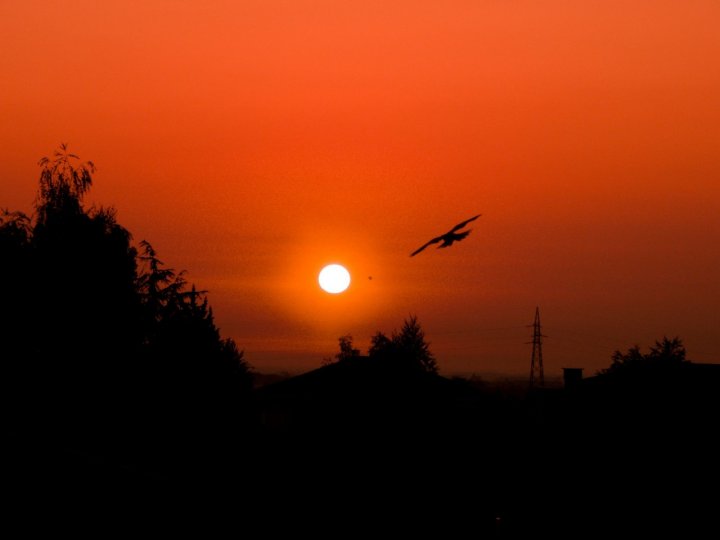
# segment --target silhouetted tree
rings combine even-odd
[[[32,251],[30,243],[32,231],[29,217],[22,213],[3,210],[0,214],[0,286],[3,290],[0,305],[0,351],[3,395],[9,398],[8,402],[16,406],[27,396],[26,380],[28,345],[33,337],[31,320],[33,311],[27,300],[28,291],[32,284],[30,277]]]
[[[252,373],[243,353],[232,339],[222,339],[205,291],[198,291],[193,284],[189,288],[183,272],[176,273],[172,268],[166,268],[149,242],[143,240],[141,260],[143,268],[136,282],[142,299],[144,327],[144,362],[142,369],[148,383],[144,393],[149,410],[144,419],[149,438],[166,461],[174,455],[179,459],[186,459],[186,452],[197,454],[200,446],[206,447],[220,444],[218,439],[236,436],[247,417],[248,401],[252,384]]]
[[[32,231],[30,218],[25,214],[19,211],[11,212],[4,208],[0,213],[0,241],[3,242],[3,247],[24,246],[28,245]]]
[[[232,339],[221,339],[219,329],[215,326],[212,311],[206,295],[208,291],[198,291],[193,284],[188,291],[184,272],[177,273],[171,268],[166,268],[149,242],[143,240],[140,245],[143,251],[139,258],[146,268],[138,276],[137,287],[141,296],[146,327],[145,342],[152,352],[153,357],[169,359],[177,370],[183,367],[195,373],[198,369],[219,370],[237,377],[242,377],[241,386],[246,389],[251,370],[243,357],[243,351],[239,350]]]
[[[42,354],[67,353],[70,358],[90,360],[99,357],[119,359],[137,350],[141,337],[138,321],[139,299],[135,287],[137,269],[135,248],[131,246],[131,234],[117,222],[115,209],[109,208],[92,208],[86,211],[80,201],[91,185],[94,168],[90,162],[75,166],[70,159],[78,159],[63,145],[55,160],[43,159],[37,210],[37,221],[34,227],[32,241],[35,253],[37,303]]]
[[[35,401],[46,405],[44,416],[56,423],[64,422],[63,432],[85,437],[96,437],[102,428],[108,433],[130,399],[133,379],[128,370],[127,362],[138,354],[142,341],[142,326],[140,322],[140,299],[135,286],[137,270],[135,249],[132,245],[129,231],[117,223],[114,208],[83,208],[82,199],[92,184],[95,167],[91,162],[82,162],[63,144],[52,158],[42,158],[39,163],[41,167],[35,217],[30,241],[31,265],[25,301],[33,309],[28,325],[32,330],[26,353],[26,361],[31,367]]]
[[[654,346],[651,347],[649,352],[644,354],[637,345],[630,348],[624,353],[618,350],[613,353],[610,367],[600,371],[600,374],[635,373],[641,372],[644,370],[667,366],[677,365],[686,362],[686,351],[681,340],[677,337],[670,339],[665,337],[660,341],[656,341]]]
[[[38,163],[41,167],[37,207],[39,211],[38,220],[41,224],[54,212],[65,214],[71,212],[78,213],[82,212],[81,203],[82,198],[92,185],[92,176],[95,172],[95,165],[91,162],[80,162],[79,157],[69,152],[66,144],[62,143],[59,150],[55,151],[52,159],[48,157],[41,158]]]
[[[425,336],[417,317],[413,315],[404,321],[403,326],[399,332],[393,332],[391,339],[381,332],[376,333],[371,339],[371,344],[369,348],[369,357],[378,358],[394,362],[407,368],[414,369],[427,373],[436,374],[438,370],[436,361],[429,348],[429,343],[425,340]]]
[[[360,357],[360,351],[353,347],[353,340],[351,335],[347,334],[342,336],[338,338],[339,344],[339,351],[336,355],[336,359],[340,362],[349,360]]]
[[[679,337],[669,339],[665,336],[662,341],[656,341],[654,346],[651,347],[648,357],[651,361],[666,364],[677,364],[686,362],[686,350],[682,342]]]
[[[437,373],[437,365],[434,357],[430,351],[429,344],[425,339],[424,332],[421,327],[416,316],[413,315],[406,319],[400,332],[393,338],[397,343],[402,356],[409,361],[416,362],[424,372],[431,373]]]
[[[82,200],[93,183],[94,163],[82,161],[63,144],[53,157],[40,159],[41,172],[34,220],[20,213],[5,211],[0,214],[0,284],[5,290],[0,321],[0,346],[14,361],[4,363],[6,380],[14,389],[11,395],[27,409],[16,417],[36,431],[53,428],[56,434],[98,444],[106,440],[105,448],[119,447],[121,439],[133,440],[143,449],[169,430],[195,440],[216,440],[221,430],[236,434],[240,415],[246,407],[252,380],[248,362],[233,340],[221,338],[205,293],[187,285],[184,274],[165,268],[150,244],[142,241],[140,257],[127,230],[118,224],[114,208],[84,208]],[[177,437],[160,445],[167,450]]]
[[[142,251],[138,258],[143,268],[137,278],[136,285],[141,297],[143,307],[144,329],[144,341],[146,345],[157,341],[158,326],[168,312],[173,310],[178,304],[177,298],[181,295],[187,283],[184,277],[184,272],[177,273],[171,268],[163,268],[164,264],[157,256],[156,251],[148,241],[142,239],[140,246]]]
[[[244,392],[251,391],[253,384],[253,379],[251,365],[244,359],[244,351],[239,349],[235,341],[231,338],[226,338],[220,341],[220,351],[218,364],[220,373],[229,377],[226,379],[234,385],[237,385],[236,389]]]
[[[383,333],[379,331],[371,337],[371,342],[368,353],[371,358],[386,357],[391,355],[393,351],[393,341]]]
[[[11,212],[3,209],[0,213],[0,276],[0,282],[3,288],[2,304],[3,308],[0,312],[7,319],[3,319],[2,331],[7,332],[6,339],[14,339],[14,334],[6,325],[10,325],[14,328],[20,325],[27,325],[28,322],[18,315],[24,303],[23,297],[26,293],[27,281],[31,255],[30,246],[32,231],[29,217],[20,212]],[[8,341],[2,340],[3,347],[7,347]]]

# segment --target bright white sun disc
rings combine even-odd
[[[342,292],[347,289],[350,283],[350,274],[344,267],[338,264],[331,264],[324,267],[319,273],[318,280],[320,287],[327,292],[335,294]]]

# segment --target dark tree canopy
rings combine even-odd
[[[616,349],[612,356],[612,363],[608,368],[601,370],[600,374],[636,373],[645,370],[677,365],[686,362],[686,351],[680,337],[671,338],[663,337],[662,341],[656,341],[647,353],[643,353],[637,345],[630,348],[624,353]]]
[[[436,374],[438,370],[436,360],[431,352],[423,330],[416,316],[411,315],[404,323],[400,331],[394,332],[390,338],[381,332],[376,333],[371,339],[369,354],[370,358],[382,358],[407,368],[433,374]]]
[[[33,310],[27,299],[30,272],[32,268],[31,259],[31,244],[32,230],[30,218],[21,212],[10,212],[4,209],[0,214],[0,284],[3,288],[2,303],[0,310],[0,345],[6,359],[6,368],[10,369],[5,380],[12,380],[17,374],[17,370],[21,368],[18,361],[19,356],[27,353],[27,348],[32,338],[30,321]]]
[[[38,354],[43,361],[54,355],[66,355],[78,360],[77,366],[86,361],[96,365],[96,357],[118,360],[136,352],[141,342],[140,305],[135,285],[137,267],[136,250],[131,244],[131,233],[117,222],[114,208],[83,208],[82,199],[92,185],[92,175],[96,170],[91,162],[82,162],[63,144],[53,157],[40,160],[41,171],[36,206],[37,218],[32,229],[33,282],[29,287],[36,315]]]
[[[186,281],[184,273],[165,268],[150,243],[142,240],[139,255],[129,231],[118,223],[115,208],[85,207],[82,201],[93,183],[94,163],[82,161],[63,144],[52,157],[39,160],[41,169],[34,217],[4,209],[0,214],[0,283],[5,291],[0,321],[0,340],[4,352],[6,381],[12,381],[8,392],[15,404],[25,403],[18,411],[16,424],[57,430],[60,435],[98,444],[102,438],[116,438],[108,447],[122,448],[118,439],[159,441],[157,434],[175,430],[173,437],[192,432],[212,426],[236,424],[252,381],[251,369],[234,340],[221,338],[205,291],[200,291]]]
[[[78,156],[69,152],[66,144],[64,142],[54,153],[52,158],[44,157],[38,162],[41,167],[37,205],[39,214],[38,219],[42,224],[47,218],[49,213],[56,211],[63,213],[71,211],[77,213],[81,212],[80,204],[84,195],[91,188],[93,180],[92,176],[95,172],[95,165],[91,162],[81,162]]]
[[[353,347],[353,338],[349,333],[338,338],[339,344],[339,351],[335,357],[339,362],[351,360],[360,356],[360,350]]]

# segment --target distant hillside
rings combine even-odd
[[[461,379],[469,382],[476,386],[482,386],[489,390],[501,390],[506,389],[515,395],[518,391],[523,391],[527,389],[528,383],[528,375],[511,374],[495,372],[457,372],[444,375],[449,379]],[[254,381],[253,385],[255,389],[271,384],[295,377],[308,372],[298,373],[291,373],[287,371],[282,371],[278,372],[253,372]],[[553,388],[559,388],[563,386],[563,379],[560,375],[556,376],[545,377],[545,387],[550,389]]]

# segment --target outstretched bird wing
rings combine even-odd
[[[481,216],[481,214],[479,214],[462,222],[453,227],[451,230],[444,234],[439,236],[432,239],[422,246],[410,254],[411,257],[419,253],[432,244],[445,240],[449,237],[455,236],[455,240],[460,240],[466,237],[469,233],[469,231],[455,235],[453,233],[458,230],[462,228],[469,223]]]
[[[450,230],[449,233],[452,233],[462,228],[469,223],[481,216],[481,214],[479,214],[462,222],[457,225]]]
[[[430,245],[441,241],[444,239],[444,235],[432,239],[422,246],[416,250],[410,255],[411,257],[419,253],[429,246]]]

